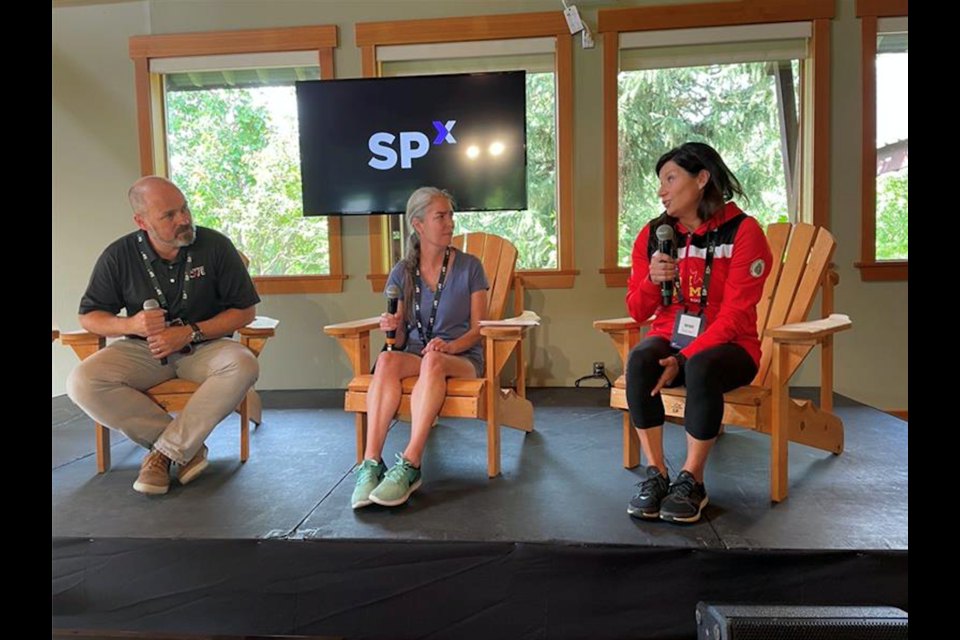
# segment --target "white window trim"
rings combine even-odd
[[[793,22],[755,25],[685,29],[676,29],[620,33],[620,49],[650,48],[764,41],[807,39],[812,38],[812,24],[808,22]]]
[[[556,47],[554,37],[530,38],[428,44],[377,46],[377,59],[381,62],[399,62],[466,58],[512,56],[534,54],[554,54]]]
[[[891,17],[889,18],[879,18],[877,24],[877,30],[878,34],[897,33],[908,33],[908,17]]]
[[[170,74],[203,71],[218,71],[236,69],[276,68],[297,67],[313,67],[320,66],[316,51],[294,51],[292,52],[271,52],[251,54],[238,54],[180,57],[150,59],[149,66],[150,73],[161,74]]]

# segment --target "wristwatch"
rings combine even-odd
[[[206,339],[204,333],[196,323],[190,322],[189,325],[191,327],[192,331],[190,340],[191,344],[196,344],[202,342]]]

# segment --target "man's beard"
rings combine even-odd
[[[193,244],[196,238],[196,230],[194,224],[179,226],[172,244],[176,247],[180,248],[189,246]]]

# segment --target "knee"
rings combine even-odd
[[[399,365],[401,356],[399,352],[391,351],[384,351],[379,354],[377,359],[374,372],[374,376],[380,378],[385,377],[394,378],[399,375]]]
[[[422,360],[420,370],[420,376],[426,378],[434,379],[444,377],[444,359],[442,354],[435,352],[430,352],[425,354]]]
[[[716,361],[707,357],[701,352],[694,355],[688,359],[685,368],[685,383],[687,388],[691,390],[709,389],[716,384],[717,379]]]
[[[96,392],[96,386],[94,381],[92,368],[88,364],[82,363],[75,367],[69,375],[66,382],[66,388],[68,397],[77,405],[81,407],[87,405]]]
[[[232,363],[235,374],[240,381],[248,387],[252,387],[259,377],[259,362],[257,357],[248,349],[237,350],[232,359]]]
[[[644,378],[654,376],[659,376],[659,365],[660,355],[652,349],[638,348],[631,351],[628,356],[625,373],[628,382],[641,382]]]

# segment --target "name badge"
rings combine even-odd
[[[675,321],[671,338],[671,347],[675,349],[682,349],[689,345],[703,330],[705,322],[702,316],[685,313],[678,313],[675,317]]]

